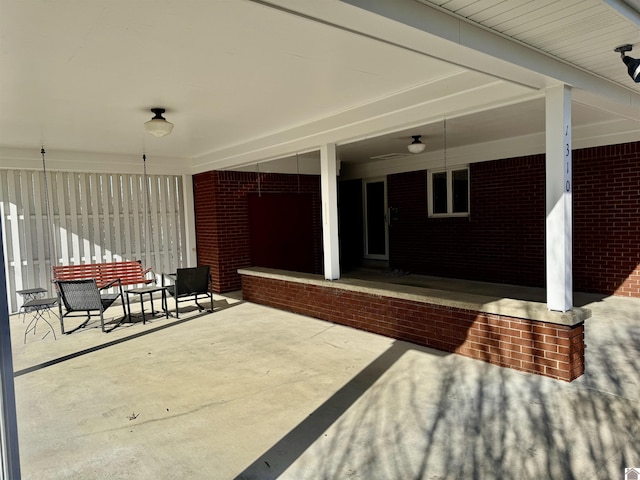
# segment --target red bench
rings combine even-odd
[[[128,285],[149,284],[155,282],[155,278],[147,278],[149,272],[153,273],[152,268],[144,269],[139,261],[123,261],[121,262],[114,262],[91,264],[82,264],[63,266],[53,266],[53,281],[61,281],[85,279],[95,279],[99,289],[117,280],[116,285]]]

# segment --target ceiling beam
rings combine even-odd
[[[415,0],[341,0],[341,1],[415,30],[422,32],[421,49],[425,54],[479,71],[498,76],[507,80],[540,88],[546,88],[558,82],[591,92],[620,104],[625,107],[636,108],[640,107],[640,95],[633,90],[617,84],[491,30]],[[391,25],[389,28],[379,29],[379,35],[387,39],[391,36],[396,44],[401,42]],[[412,49],[416,48],[414,36],[407,36],[405,40]]]

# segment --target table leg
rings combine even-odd
[[[26,336],[32,329],[35,336],[38,321],[41,319],[47,323],[50,328],[51,332],[53,333],[54,339],[58,340],[57,339],[54,328],[48,320],[44,316],[44,312],[51,309],[47,307],[42,309],[38,308],[34,308],[34,316],[30,322],[25,330],[24,339],[24,343],[26,343]],[[43,336],[43,340],[47,336],[49,332],[48,332]]]
[[[140,296],[140,301],[142,314],[143,324],[144,326],[146,323],[146,321],[144,307],[144,300],[143,295],[144,297],[144,293],[141,293]]]
[[[132,318],[130,304],[130,296],[128,292],[126,292],[126,298],[128,314],[129,319],[131,322]]]
[[[153,302],[153,292],[149,292],[151,305],[152,309],[152,316],[155,316],[155,310]]]
[[[168,310],[166,293],[166,289],[162,289],[161,294],[161,301],[162,307],[165,313],[165,318],[168,319],[169,317]]]

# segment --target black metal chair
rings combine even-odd
[[[212,282],[209,265],[200,267],[184,268],[178,268],[175,274],[163,274],[163,285],[168,293],[175,299],[175,312],[176,318],[179,318],[178,305],[181,302],[194,300],[200,311],[206,310],[213,313],[214,305],[212,291]],[[208,309],[198,303],[198,298],[208,298],[210,302],[210,309]],[[174,283],[165,286],[165,278],[171,279]]]
[[[103,332],[109,332],[118,326],[127,316],[122,288],[117,279],[99,289],[95,279],[84,279],[80,280],[56,281],[57,288],[59,297],[58,301],[62,334],[71,333],[85,326],[90,321],[92,311],[99,311],[101,326]],[[109,330],[105,330],[104,319],[104,311],[112,305],[119,298],[121,299],[124,315],[123,319]],[[84,312],[87,316],[87,320],[80,325],[69,332],[65,332],[64,327],[63,318],[69,316],[76,317],[80,315],[70,315],[76,312]],[[102,291],[112,287],[117,287],[117,293],[101,293]],[[63,303],[66,310],[65,314],[62,313],[62,307]]]

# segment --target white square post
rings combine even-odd
[[[339,256],[338,223],[337,180],[337,165],[336,144],[327,144],[320,147],[321,173],[321,191],[322,213],[323,244],[324,262],[324,273],[325,279],[332,280],[336,280],[340,278]]]
[[[573,306],[572,249],[572,150],[571,127],[571,88],[565,85],[558,85],[546,89],[546,247],[546,273],[547,303],[549,310],[564,312],[571,310]]]
[[[193,177],[192,175],[182,175],[182,180],[184,204],[182,214],[184,219],[185,229],[185,241],[186,263],[184,266],[193,267],[197,266],[196,231],[194,200]]]

